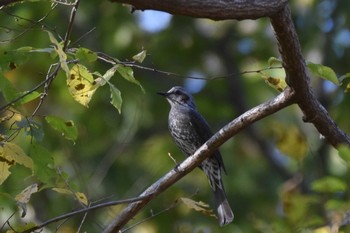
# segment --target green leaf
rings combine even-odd
[[[17,98],[18,94],[17,90],[13,87],[12,83],[5,77],[4,77],[2,73],[0,73],[0,89],[2,93],[3,96],[7,102],[11,102],[12,101],[16,98]]]
[[[58,42],[57,40],[51,32],[47,31],[49,36],[50,41],[54,44],[54,46],[55,50],[59,57],[61,67],[65,72],[68,79],[69,77],[69,69],[67,63],[66,64],[67,57],[66,53],[63,50],[63,44]]]
[[[113,84],[109,83],[110,87],[111,97],[111,102],[110,102],[118,111],[120,115],[121,112],[122,100],[121,93]]]
[[[329,193],[340,192],[345,191],[347,188],[347,183],[342,180],[336,177],[330,176],[329,176],[313,181],[311,185],[311,189],[314,191],[319,192]]]
[[[144,50],[139,53],[133,56],[132,59],[140,63],[142,63],[146,57],[147,53],[147,52],[148,51]]]
[[[59,117],[55,116],[46,116],[45,119],[50,125],[53,128],[62,134],[66,139],[74,141],[77,139],[78,132],[76,127],[75,126],[73,121],[67,121]]]
[[[79,59],[80,62],[87,62],[89,63],[94,62],[96,61],[98,57],[96,53],[86,48],[80,48],[76,51],[75,55],[77,59]]]
[[[282,64],[282,60],[275,57],[270,57],[268,60],[268,64],[270,67],[275,65],[278,66],[276,65],[281,66]]]
[[[137,81],[134,77],[133,71],[131,67],[129,67],[122,65],[117,65],[117,70],[122,77],[128,81],[138,85],[141,89],[144,94],[145,92],[145,91],[141,84]]]
[[[34,100],[41,96],[41,94],[35,91],[33,91],[17,101],[16,104],[21,105],[25,104]],[[21,92],[23,93],[19,93],[18,96],[21,96],[28,92]]]
[[[45,184],[44,186],[49,187],[54,187],[58,178],[58,175],[55,169],[55,163],[52,154],[43,147],[37,144],[33,144],[30,149],[29,153],[34,162],[34,174],[39,180]]]
[[[0,50],[0,70],[3,72],[15,69],[20,65],[25,63],[30,57],[30,53],[25,49],[22,50],[20,49],[16,50],[10,50],[8,51]]]
[[[346,145],[341,145],[336,149],[338,149],[338,153],[341,158],[348,163],[350,163],[350,147]]]
[[[330,67],[322,65],[323,64],[316,64],[311,62],[307,62],[307,66],[308,68],[314,76],[323,78],[324,79],[330,81],[335,84],[338,85],[339,85],[339,81],[334,71]]]
[[[28,118],[23,118],[20,120],[15,122],[18,128],[23,128],[26,136],[32,137],[37,141],[41,142],[44,136],[44,133],[40,123],[37,122]]]

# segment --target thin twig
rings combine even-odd
[[[67,48],[69,41],[70,36],[72,29],[72,28],[76,14],[80,1],[81,0],[76,0],[72,9],[69,21],[68,28],[66,32],[64,40],[63,50],[64,52]]]
[[[59,216],[56,217],[46,221],[39,225],[26,230],[22,233],[29,233],[36,230],[40,229],[54,222],[56,222],[62,220],[81,214],[85,213],[102,208],[116,205],[125,204],[136,202],[138,202],[146,199],[150,199],[153,195],[151,192],[149,195],[145,196],[127,199],[114,201],[107,202],[105,203],[97,204],[93,206],[78,210]]]

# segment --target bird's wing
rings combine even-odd
[[[195,130],[198,134],[199,139],[200,137],[201,144],[204,144],[207,140],[211,138],[213,134],[207,122],[198,112],[191,109],[192,113],[190,114],[189,114],[191,118],[190,121],[193,126]],[[220,154],[219,150],[216,150],[214,153],[213,157],[215,157],[218,161],[221,167],[224,171],[226,174],[226,171],[221,154]]]

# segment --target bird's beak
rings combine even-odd
[[[168,93],[164,92],[166,93],[162,92],[158,92],[156,93],[162,96],[167,97],[168,95]]]

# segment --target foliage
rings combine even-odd
[[[60,2],[30,1],[22,4],[17,4],[1,10],[0,83],[1,97],[0,144],[0,220],[1,230],[9,230],[9,226],[19,231],[59,215],[109,199],[117,200],[136,196],[175,165],[169,154],[178,161],[182,160],[180,153],[173,144],[166,130],[168,104],[154,93],[164,91],[175,85],[183,85],[194,93],[201,91],[195,97],[199,110],[215,130],[249,108],[269,99],[286,88],[285,77],[278,55],[268,20],[233,22],[217,22],[171,15],[169,24],[157,31],[148,31],[141,23],[142,12],[131,14],[127,8],[108,1],[94,2],[81,1],[74,21],[68,17],[74,5],[66,5]],[[134,233],[143,228],[150,232],[168,232],[170,228],[177,232],[240,232],[329,232],[333,229],[348,230],[350,157],[349,147],[341,147],[338,152],[327,145],[313,128],[301,121],[299,112],[293,106],[255,124],[221,147],[228,174],[224,181],[235,216],[234,222],[225,228],[220,228],[207,205],[212,206],[212,197],[207,181],[198,168],[146,207],[133,223],[139,222],[150,217],[147,221],[131,228]],[[315,92],[341,128],[349,133],[349,70],[347,64],[350,57],[349,46],[342,38],[350,22],[347,18],[350,5],[347,1],[312,1],[307,4],[299,1],[292,3],[292,9]],[[44,230],[53,231],[57,226],[63,231],[84,231],[99,232],[123,207],[115,206],[106,210],[89,212],[85,217],[78,215],[68,222],[50,224]],[[287,177],[272,165],[267,155],[271,155],[292,177]],[[63,39],[68,31],[69,39]]]

